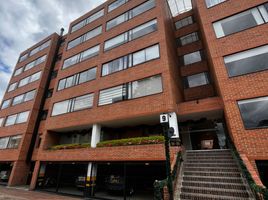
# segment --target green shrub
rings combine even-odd
[[[79,144],[81,143],[76,143],[74,144],[68,144],[56,145],[49,148],[49,150],[54,150],[69,149],[76,149],[83,148],[87,148],[91,147],[90,143],[85,143]]]
[[[125,139],[111,140],[99,142],[97,145],[97,147],[105,147],[122,146],[137,145],[154,144],[159,144],[164,143],[164,137],[162,136],[151,136],[147,137],[143,137],[129,138]]]

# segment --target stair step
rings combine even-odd
[[[182,195],[184,192],[189,193],[203,194],[214,195],[225,196],[236,197],[240,197],[247,198],[249,197],[249,193],[248,195],[247,191],[235,190],[230,189],[216,188],[209,188],[191,187],[182,187],[181,189]]]
[[[219,168],[218,166],[217,168],[211,167],[184,167],[184,171],[188,171],[195,172],[193,171],[212,172],[240,172],[238,168],[236,167],[230,168],[232,167]]]
[[[227,183],[231,184],[233,183],[237,184],[241,184],[242,182],[241,178],[235,177],[215,177],[199,176],[183,176],[183,181],[187,181],[202,182],[206,182],[223,183]]]
[[[180,200],[190,200],[188,199],[193,200],[252,200],[249,198],[236,197],[224,196],[212,195],[204,194],[188,193],[184,193],[180,195]]]
[[[186,159],[233,159],[232,155],[215,155],[217,156],[213,155],[188,155],[187,154]]]
[[[185,163],[234,163],[236,162],[232,159],[189,159],[185,160]]]
[[[184,176],[199,176],[214,177],[241,177],[240,173],[238,172],[211,172],[197,171],[191,172],[193,171],[185,171],[183,175]]]
[[[232,167],[234,167],[232,168],[237,167],[236,163],[184,163],[184,166],[187,167],[212,167],[216,168],[218,167],[225,168]]]
[[[182,184],[183,187],[202,187],[215,188],[226,189],[243,190],[244,190],[245,192],[246,188],[241,182],[241,184],[227,183],[222,183],[218,182],[220,183],[211,182],[189,181],[183,181]]]

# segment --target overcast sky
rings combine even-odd
[[[54,32],[58,32],[62,26],[65,30],[65,34],[67,32],[69,23],[102,3],[106,0],[2,0],[0,7],[0,102],[1,102],[12,72],[15,66],[20,53]]]

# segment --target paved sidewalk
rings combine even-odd
[[[0,200],[79,200],[79,198],[74,198],[66,196],[57,195],[57,194],[43,192],[35,191],[29,191],[22,189],[9,188],[2,186],[0,186]]]

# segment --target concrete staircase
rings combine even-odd
[[[238,166],[232,156],[230,150],[201,150],[199,151],[186,151],[184,158],[183,166],[180,172],[179,178],[177,184],[175,199],[178,200],[184,200],[188,199],[195,200],[252,200],[254,199],[245,181],[242,177]]]

